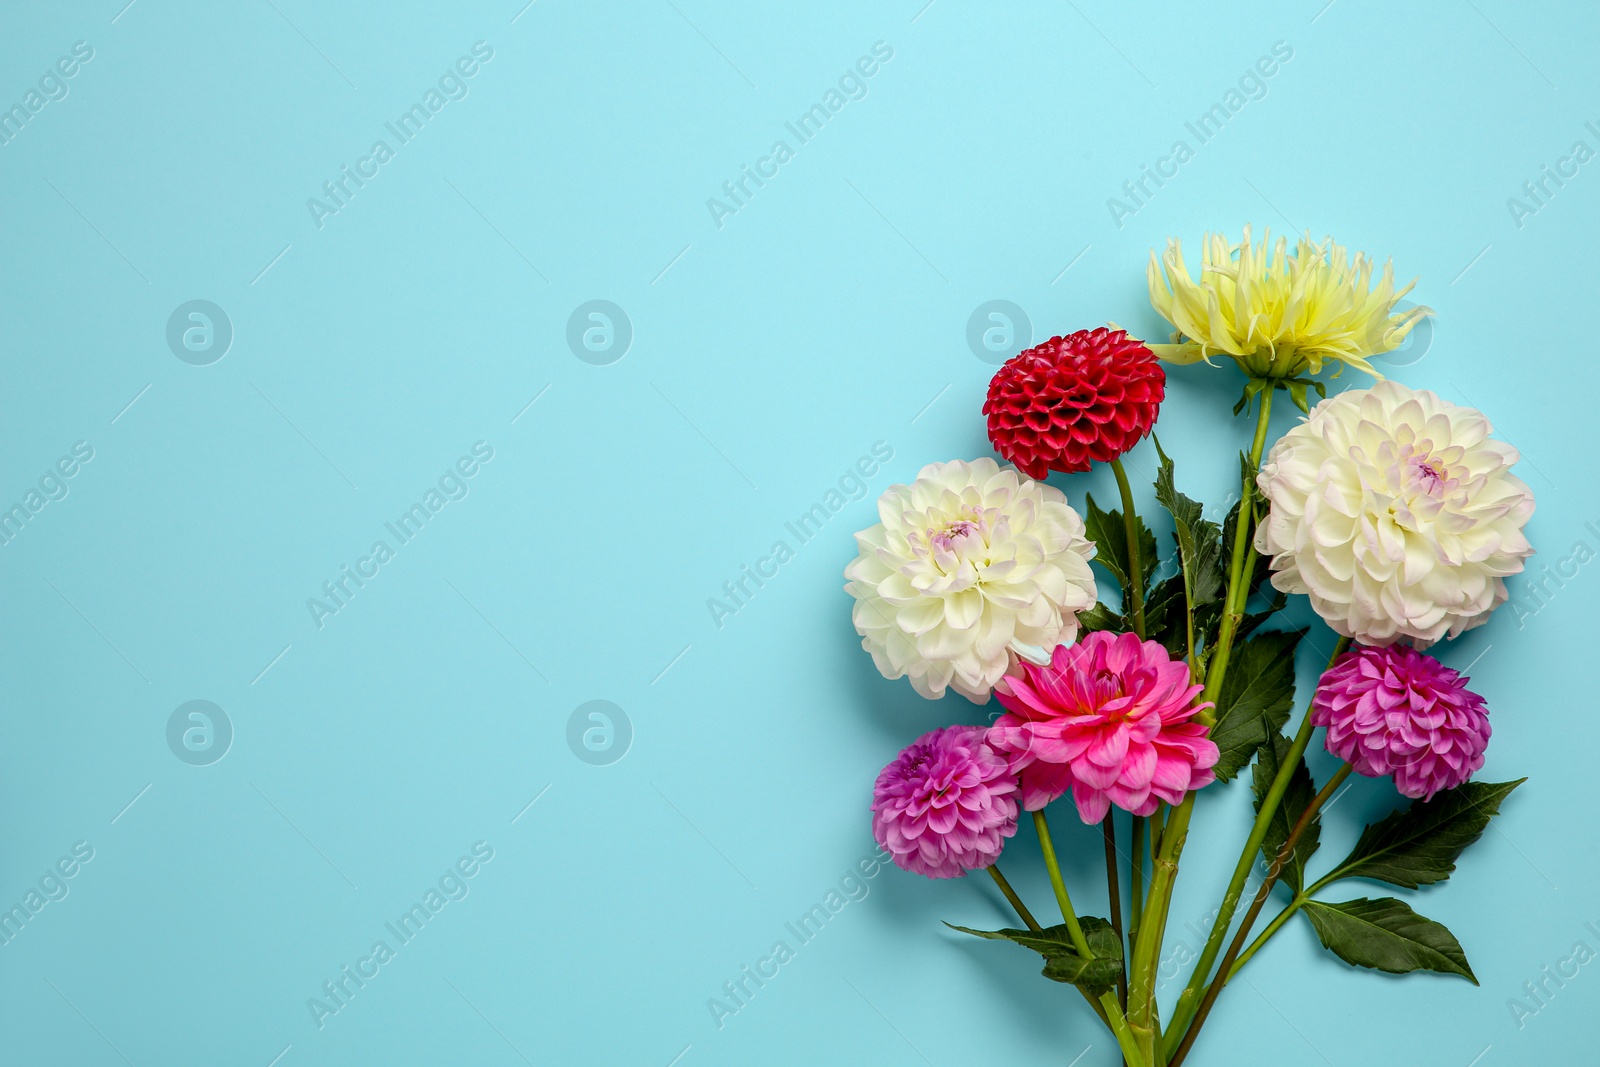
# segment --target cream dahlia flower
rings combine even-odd
[[[1172,239],[1160,261],[1152,250],[1148,273],[1150,297],[1155,310],[1175,326],[1174,344],[1148,345],[1160,357],[1182,365],[1219,355],[1230,357],[1252,378],[1287,379],[1320,372],[1324,364],[1349,365],[1382,379],[1367,357],[1393,350],[1431,309],[1419,306],[1400,314],[1394,307],[1415,283],[1395,289],[1392,264],[1385,263],[1376,288],[1372,287],[1373,262],[1360,252],[1351,258],[1345,248],[1331,241],[1314,245],[1307,232],[1289,256],[1282,236],[1269,251],[1270,231],[1255,245],[1247,225],[1237,246],[1215,233],[1203,239],[1200,278],[1192,281],[1184,263],[1180,241]]]
[[[1368,645],[1385,646],[1403,638],[1421,647],[1479,625],[1508,597],[1503,578],[1519,572],[1533,550],[1522,531],[1534,509],[1532,492],[1509,468],[1520,459],[1516,448],[1490,438],[1493,426],[1479,411],[1447,402],[1433,393],[1386,380],[1368,389],[1346,391],[1323,402],[1275,444],[1256,481],[1271,508],[1256,533],[1255,549],[1271,556],[1272,582],[1280,591],[1308,594],[1316,612],[1337,632]]]
[[[911,485],[892,485],[879,500],[880,523],[856,534],[860,555],[845,568],[846,589],[855,599],[853,621],[880,672],[892,680],[909,675],[915,690],[927,698],[941,698],[948,687],[981,704],[1021,651],[1037,655],[1076,637],[1078,612],[1096,603],[1096,587],[1089,565],[1095,547],[1084,537],[1084,523],[1059,490],[998,466],[993,459],[928,464]]]

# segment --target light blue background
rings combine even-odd
[[[990,367],[967,348],[967,317],[991,298],[1026,308],[1035,339],[1111,319],[1154,336],[1143,271],[1152,246],[1246,223],[1325,234],[1393,260],[1439,317],[1433,337],[1393,373],[1489,411],[1539,497],[1536,570],[1600,542],[1592,405],[1597,163],[1587,166],[1519,228],[1505,203],[1599,119],[1595,9],[1568,3],[1128,5],[829,4],[416,2],[343,10],[299,0],[97,0],[68,11],[9,5],[0,20],[0,105],[11,106],[80,39],[95,56],[0,152],[0,506],[10,507],[80,439],[95,456],[1,553],[0,905],[10,906],[79,840],[95,856],[0,954],[0,1059],[13,1064],[281,1064],[1113,1064],[1114,1052],[1080,1001],[1013,947],[958,939],[937,920],[996,926],[1009,919],[991,886],[881,873],[720,1030],[705,1005],[871,850],[866,809],[873,774],[919,731],[984,714],[954,697],[935,705],[877,676],[851,629],[840,573],[874,504],[855,499],[719,629],[705,606],[879,440],[894,450],[869,495],[937,460],[988,454],[979,409]],[[1600,971],[1587,966],[1519,1029],[1506,1002],[1600,926],[1593,799],[1593,568],[1579,568],[1534,616],[1500,615],[1439,653],[1489,698],[1496,730],[1484,778],[1532,777],[1448,884],[1404,897],[1457,932],[1482,982],[1353,973],[1293,924],[1224,996],[1192,1063],[1509,1065],[1591,1058]],[[1246,428],[1230,417],[1236,373],[1177,371],[1160,426],[1186,491],[1216,503],[1228,493]],[[495,850],[470,885],[319,1031],[306,1004],[478,840]],[[478,440],[495,458],[320,630],[305,605]],[[1172,916],[1172,948],[1204,925],[1246,831],[1247,785],[1203,795]],[[305,204],[480,39],[494,58],[321,229]],[[705,204],[881,40],[893,60],[720,229]],[[1278,40],[1294,57],[1120,229],[1105,202],[1159,157]],[[219,703],[237,732],[226,758],[205,768],[179,762],[164,739],[171,711],[192,698]],[[191,367],[166,347],[167,316],[191,298],[222,305],[236,334],[220,363]],[[568,751],[567,716],[592,698],[619,704],[636,733],[624,760],[592,767]],[[567,348],[567,316],[591,298],[623,306],[635,335],[621,362],[594,367]],[[1103,911],[1098,837],[1063,810],[1055,821],[1085,911]],[[1329,814],[1324,862],[1395,801],[1385,783],[1360,781]],[[1026,833],[1009,867],[1041,914],[1049,899]],[[1108,477],[1058,478],[1076,506]]]

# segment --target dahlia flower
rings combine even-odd
[[[1202,723],[1193,721],[1197,713],[1213,705],[1193,703],[1203,687],[1192,683],[1187,663],[1172,660],[1162,645],[1127,634],[1095,631],[1074,647],[1057,646],[1047,667],[1023,662],[1020,675],[1008,676],[995,690],[1007,710],[990,729],[990,742],[1020,774],[1024,809],[1037,811],[1069,790],[1085,823],[1101,822],[1112,803],[1139,816],[1154,813],[1159,800],[1178,805],[1188,791],[1210,784],[1219,753]]]
[[[942,698],[948,686],[980,704],[1014,661],[1019,648],[1042,648],[1073,640],[1078,630],[1077,613],[1095,604],[1097,590],[1088,564],[1095,548],[1084,536],[1084,523],[1058,489],[1028,479],[990,459],[928,464],[911,485],[892,485],[879,500],[880,523],[855,534],[860,554],[846,567],[847,591],[856,599],[852,618],[879,670],[890,680],[909,675],[915,689],[925,697]]]
[[[1468,780],[1482,766],[1491,731],[1484,699],[1465,687],[1466,677],[1408,646],[1359,647],[1343,656],[1323,675],[1310,707],[1313,725],[1327,726],[1327,751],[1351,764],[1358,773],[1370,777],[1393,776],[1396,787],[1404,796],[1426,800],[1441,790],[1452,789]]]
[[[900,868],[933,878],[950,878],[993,865],[1003,847],[1004,839],[1016,834],[1018,785],[1006,762],[986,743],[984,727],[959,725],[934,730],[917,739],[880,773],[874,787],[872,828],[876,840]]]
[[[1165,372],[1148,348],[1121,330],[1100,328],[1053,338],[1008,360],[992,378],[984,407],[990,440],[996,451],[1032,478],[1043,480],[1050,470],[1070,473],[1087,472],[1092,462],[1118,459],[1150,431],[1165,391]]]
[[[1520,459],[1516,448],[1490,438],[1492,424],[1476,409],[1454,405],[1432,393],[1385,380],[1368,389],[1347,391],[1324,401],[1273,446],[1256,482],[1271,508],[1256,532],[1255,549],[1271,557],[1273,586],[1287,593],[1307,593],[1316,612],[1338,633],[1374,646],[1406,638],[1422,647],[1479,625],[1508,597],[1503,577],[1520,572],[1533,550],[1521,531],[1535,508],[1531,490],[1509,470]]]
[[[1268,255],[1270,233],[1265,230],[1260,244],[1252,244],[1249,226],[1236,246],[1217,233],[1204,237],[1200,279],[1192,281],[1184,264],[1180,242],[1172,238],[1159,262],[1153,250],[1148,270],[1150,297],[1155,310],[1176,327],[1175,344],[1150,346],[1160,357],[1182,365],[1219,355],[1232,357],[1251,378],[1286,379],[1319,372],[1325,362],[1354,367],[1380,379],[1382,375],[1367,361],[1369,356],[1393,350],[1431,309],[1419,306],[1401,315],[1393,309],[1415,282],[1395,290],[1392,263],[1385,263],[1376,288],[1372,285],[1373,262],[1360,252],[1352,259],[1345,248],[1328,239],[1319,246],[1308,235],[1300,239],[1292,256],[1286,255],[1286,241],[1281,236]]]

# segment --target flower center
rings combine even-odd
[[[1110,671],[1102,669],[1095,672],[1094,676],[1089,681],[1096,705],[1103,708],[1105,704],[1124,695],[1122,680],[1120,676]],[[1119,721],[1121,717],[1119,713],[1117,717]]]
[[[979,527],[974,523],[964,519],[950,522],[939,528],[929,530],[930,543],[940,548],[952,550],[977,533]]]
[[[1417,486],[1430,497],[1437,497],[1442,490],[1447,477],[1446,473],[1438,464],[1422,457],[1417,457],[1413,462],[1412,474]]]

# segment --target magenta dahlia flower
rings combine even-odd
[[[1073,647],[1057,646],[1047,667],[1023,662],[1021,676],[1007,676],[996,688],[996,696],[1008,710],[990,729],[989,742],[1011,760],[1012,769],[1020,773],[1024,809],[1036,811],[1070,790],[1084,823],[1101,822],[1112,803],[1139,816],[1153,814],[1160,799],[1178,805],[1189,791],[1212,783],[1219,752],[1195,714],[1213,705],[1193,703],[1203,687],[1192,683],[1187,663],[1173,660],[1158,642],[1140,640],[1136,635],[1095,631]]]
[[[1018,784],[1006,761],[987,744],[985,727],[958,725],[931,731],[917,739],[880,773],[875,783],[872,826],[875,838],[900,868],[933,878],[954,878],[991,865],[998,858],[1006,838],[1016,833]]]
[[[1359,646],[1339,658],[1322,677],[1312,702],[1312,724],[1327,727],[1325,743],[1328,752],[1349,762],[1358,773],[1372,778],[1391,774],[1401,795],[1427,800],[1439,791],[1457,787],[1482,767],[1491,731],[1484,699],[1465,687],[1468,679],[1410,646],[1393,645],[1381,648]]]

